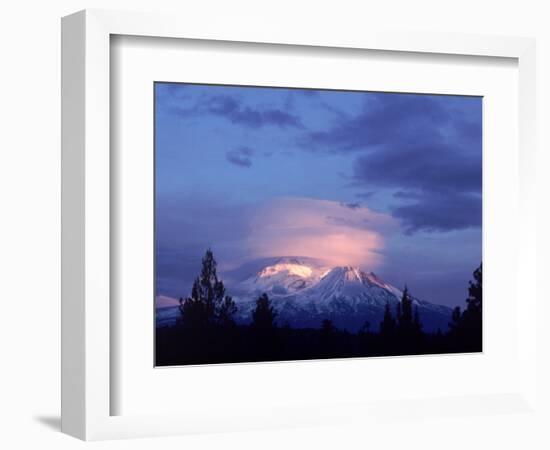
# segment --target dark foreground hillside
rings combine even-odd
[[[259,332],[252,326],[235,326],[226,330],[218,329],[203,334],[176,326],[158,329],[156,343],[156,366],[162,366],[247,362],[362,357],[477,352],[481,351],[481,342],[469,342],[455,335],[445,334],[421,334],[413,338],[388,337],[378,333],[362,332],[354,334],[332,328],[329,323],[320,329],[305,329],[277,328],[268,333]]]

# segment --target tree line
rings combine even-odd
[[[169,365],[204,364],[256,361],[291,360],[352,357],[474,352],[482,351],[482,265],[476,269],[469,284],[465,310],[455,307],[451,316],[448,330],[429,333],[423,331],[421,317],[406,286],[403,292],[402,297],[393,310],[390,304],[386,304],[383,318],[377,332],[371,331],[371,325],[367,320],[358,334],[337,329],[329,318],[323,320],[318,329],[294,329],[287,324],[277,325],[277,311],[266,293],[260,295],[257,299],[248,325],[237,324],[235,320],[237,306],[217,274],[217,265],[212,250],[208,250],[202,260],[202,268],[198,277],[194,280],[190,296],[179,300],[180,317],[174,326],[156,329],[156,365],[162,366]]]

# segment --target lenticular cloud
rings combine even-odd
[[[306,256],[325,260],[335,265],[355,265],[375,268],[380,265],[382,257],[380,252],[384,247],[384,234],[396,227],[395,221],[391,216],[375,212],[365,207],[357,207],[351,208],[344,204],[332,201],[306,198],[278,198],[253,209],[249,221],[250,233],[248,243],[251,252],[259,256],[275,256],[279,255],[296,256]]]

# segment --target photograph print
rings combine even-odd
[[[155,156],[155,366],[165,366],[482,352],[482,97],[467,96],[157,82],[154,87]]]

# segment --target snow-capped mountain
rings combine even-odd
[[[280,258],[262,268],[243,280],[229,287],[229,292],[233,293],[238,309],[237,315],[239,321],[245,322],[249,321],[258,296],[265,292],[270,298],[278,314],[277,319],[279,324],[287,323],[293,327],[319,327],[323,319],[331,319],[337,327],[356,331],[368,322],[372,331],[377,330],[384,313],[385,304],[389,303],[395,313],[396,304],[401,300],[402,291],[383,281],[372,272],[367,273],[355,267],[349,266],[330,267],[320,261],[297,258]],[[452,310],[445,306],[433,304],[413,298],[413,303],[418,309],[425,331],[446,330]]]
[[[267,264],[258,271],[249,276],[242,281],[232,286],[232,290],[240,296],[260,295],[265,292],[271,297],[291,295],[313,286],[320,281],[323,276],[330,270],[330,267],[317,260],[310,259],[305,261],[289,257],[287,258],[278,258],[271,264]]]
[[[241,323],[249,323],[258,297],[264,293],[268,295],[277,313],[276,321],[281,325],[288,324],[295,328],[318,328],[324,319],[331,319],[336,327],[354,332],[362,328],[368,322],[372,331],[377,331],[382,320],[386,304],[389,303],[395,316],[396,307],[402,297],[402,291],[387,283],[371,272],[365,272],[353,266],[332,266],[322,261],[310,258],[283,257],[285,258],[271,258],[249,263],[242,267],[221,275],[228,294],[232,295],[237,305],[236,320]],[[447,329],[452,310],[446,306],[433,304],[413,297],[413,305],[417,307],[424,330],[430,332]],[[157,326],[165,326],[173,324],[180,315],[176,299],[158,296],[157,300],[156,315]]]

